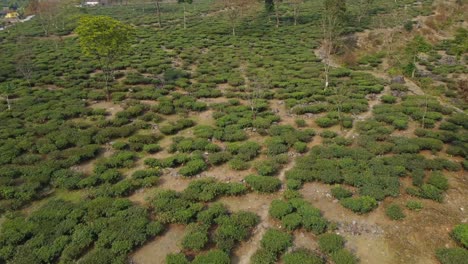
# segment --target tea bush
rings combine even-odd
[[[386,209],[386,214],[390,219],[395,220],[400,220],[406,217],[402,209],[399,205],[394,204],[390,204]]]

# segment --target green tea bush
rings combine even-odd
[[[318,126],[324,128],[328,128],[333,126],[337,124],[338,124],[338,120],[329,118],[330,117],[320,117],[322,118],[317,118],[315,121]]]
[[[183,248],[187,250],[190,250],[199,251],[203,249],[208,241],[208,227],[210,226],[201,225],[196,223],[192,223],[187,226],[186,233],[183,238],[181,243]]]
[[[268,251],[274,253],[272,254],[277,255],[283,252],[292,245],[292,239],[293,237],[289,234],[280,231],[275,229],[268,229],[263,236],[261,241],[260,241],[262,248]]]
[[[252,256],[250,260],[251,263],[254,264],[272,264],[276,263],[277,255],[272,252],[268,250],[261,248],[262,249],[258,249]]]
[[[265,176],[250,175],[245,178],[246,183],[253,189],[259,192],[266,193],[271,193],[277,191],[281,186],[281,182],[279,179],[271,177]]]
[[[229,161],[229,166],[231,169],[240,171],[242,170],[246,170],[250,168],[250,164],[247,162],[243,160],[236,157]]]
[[[381,101],[388,104],[392,104],[396,103],[397,99],[395,96],[388,95],[384,95],[381,97]]]
[[[441,264],[456,264],[454,263],[461,264],[466,264],[468,259],[468,251],[467,249],[459,248],[444,248],[442,249],[438,249],[436,252],[436,256],[438,260],[439,260]]]
[[[352,253],[345,249],[342,249],[335,252],[331,253],[331,258],[334,262],[336,264],[355,264],[359,263],[358,259]]]
[[[209,263],[224,264],[231,264],[229,255],[225,252],[221,250],[215,249],[216,250],[207,251],[209,252],[199,255],[198,254],[192,262],[192,264],[205,264]]]
[[[456,241],[463,246],[463,247],[468,248],[468,224],[460,224],[456,226],[455,226],[451,234],[455,241]]]
[[[339,200],[350,197],[354,194],[352,192],[346,189],[341,186],[336,186],[331,189],[332,196]]]
[[[165,134],[167,135],[171,135],[175,134],[184,129],[191,127],[195,125],[195,123],[193,120],[187,119],[181,119],[176,122],[173,122],[166,125],[160,127],[160,131]]]
[[[328,234],[323,234],[318,237],[318,242],[320,250],[325,253],[330,254],[336,252],[344,248],[345,241],[343,237],[339,235],[331,233],[326,233]]]
[[[193,176],[207,169],[207,166],[204,160],[200,159],[196,159],[189,161],[189,162],[179,169],[179,173],[184,176],[188,177],[189,176]]]
[[[189,259],[188,261],[186,257],[184,254],[180,253],[171,253],[167,255],[166,256],[165,263],[168,264],[190,264]]]
[[[386,209],[386,214],[390,219],[395,220],[400,220],[406,217],[402,209],[399,205],[394,204],[390,204]]]
[[[259,175],[264,176],[271,176],[277,174],[281,167],[281,164],[272,159],[268,159],[266,160],[255,162],[253,167],[254,167]]]
[[[415,211],[419,211],[423,209],[424,208],[422,203],[421,202],[412,200],[413,201],[409,201],[406,203],[406,207],[411,210]]]
[[[273,200],[271,203],[270,207],[269,212],[270,215],[275,218],[280,219],[286,215],[287,215],[293,212],[293,206],[288,202],[281,200]]]
[[[360,196],[362,197],[351,198],[353,197],[342,199],[340,202],[344,207],[349,209],[356,213],[360,214],[364,214],[369,212],[373,210],[377,207],[378,204],[374,197],[367,196]]]
[[[448,190],[449,186],[447,178],[440,172],[435,171],[437,172],[432,172],[428,179],[427,183],[443,191],[444,191]]]

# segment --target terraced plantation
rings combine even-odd
[[[365,264],[468,264],[468,2],[461,0],[261,0],[134,0],[118,1],[27,0],[21,1],[0,1],[0,99],[0,263],[25,264],[67,263],[198,264]]]

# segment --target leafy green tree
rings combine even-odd
[[[76,31],[78,35],[81,48],[84,54],[91,56],[97,59],[104,74],[105,80],[105,87],[107,96],[107,100],[110,100],[109,83],[114,77],[114,69],[112,65],[117,59],[128,51],[131,42],[134,37],[134,32],[132,27],[110,17],[104,16],[85,16],[80,19]]]
[[[411,59],[411,61],[406,64],[404,68],[405,73],[413,78],[414,78],[416,70],[416,63],[418,59],[419,54],[422,53],[430,51],[432,47],[431,46],[421,35],[418,35],[413,38],[413,40],[408,43],[405,49],[405,53],[407,57]]]
[[[185,30],[187,26],[186,19],[186,4],[192,4],[193,2],[193,0],[178,0],[178,3],[183,5],[183,22],[184,28]]]

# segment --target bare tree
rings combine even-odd
[[[253,9],[258,3],[254,1],[248,0],[223,0],[223,6],[227,13],[228,19],[229,19],[232,30],[232,35],[235,36],[236,34],[236,29],[237,25],[242,18],[248,13],[248,11]]]
[[[271,88],[270,81],[267,77],[261,77],[257,75],[256,75],[250,79],[249,80],[248,84],[249,92],[250,92],[248,96],[249,105],[251,109],[254,121],[256,118],[259,110],[259,106],[260,100],[262,100],[265,96],[266,91]]]
[[[156,8],[158,21],[158,27],[161,28],[162,26],[161,13],[160,2],[161,4],[162,0],[154,0],[155,4],[156,4]]]
[[[294,25],[297,25],[297,21],[299,16],[299,9],[302,3],[303,5],[304,1],[305,0],[289,0],[290,5],[292,6],[293,12]]]
[[[361,23],[362,18],[368,15],[369,13],[370,8],[371,8],[375,1],[376,0],[359,0],[359,9],[358,18],[358,22]]]
[[[32,84],[31,81],[33,74],[34,70],[33,55],[31,48],[20,44],[19,48],[20,50],[16,55],[15,60],[15,64],[17,72],[21,74],[28,83],[28,84],[31,88]],[[23,39],[20,43],[27,43],[27,41]]]
[[[325,85],[325,89],[327,89],[329,85],[329,74],[331,65],[331,55],[334,49],[336,39],[337,39],[341,32],[345,13],[346,11],[346,4],[345,0],[325,0],[324,5],[324,9],[322,13],[321,25],[322,29],[323,36],[322,43],[322,47],[324,51],[324,63]]]

